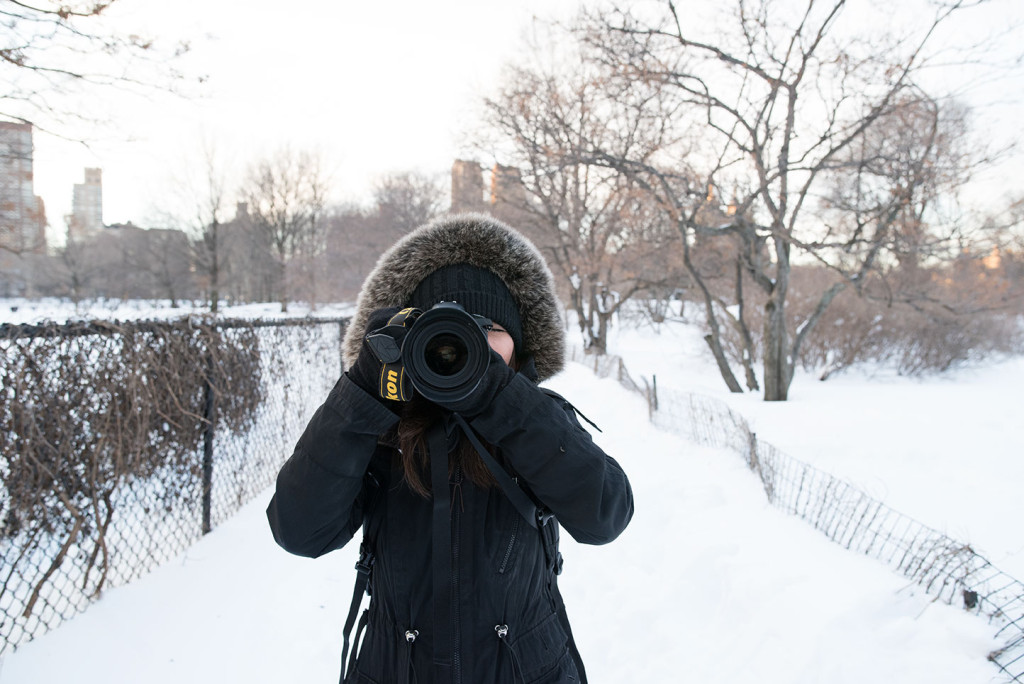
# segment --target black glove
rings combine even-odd
[[[489,407],[495,397],[514,377],[516,373],[496,351],[490,349],[490,361],[488,367],[478,385],[464,398],[453,401],[441,400],[434,402],[439,406],[457,413],[467,418],[471,418],[480,414]]]
[[[535,359],[533,355],[531,355],[520,361],[518,373],[523,375],[536,385],[539,381],[539,377],[536,368]]]
[[[399,306],[375,310],[370,314],[364,335],[364,341],[355,364],[346,371],[351,381],[393,410],[399,411],[398,402],[406,400],[411,396],[412,389],[408,380],[402,378],[400,372],[395,372],[395,377],[391,378],[393,391],[389,392],[388,387],[389,377],[387,365],[381,361],[365,340],[371,334],[387,334],[389,321],[401,311]]]

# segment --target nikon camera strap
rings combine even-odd
[[[530,498],[526,494],[512,479],[507,472],[494,458],[483,445],[472,429],[459,413],[452,413],[453,418],[462,430],[489,470],[503,492],[524,519],[536,530],[550,518],[550,514],[540,511]]]
[[[378,396],[390,401],[409,401],[413,395],[413,387],[405,372],[402,361],[401,342],[412,325],[423,311],[410,307],[401,310],[390,318],[386,326],[367,334],[365,341],[371,351],[382,364],[378,385]]]

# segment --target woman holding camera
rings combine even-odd
[[[440,220],[412,232],[383,254],[364,284],[343,343],[346,371],[313,417],[279,476],[268,516],[276,541],[289,552],[314,558],[345,545],[361,526],[364,534],[353,606],[346,627],[342,677],[345,682],[405,683],[586,682],[556,580],[562,565],[557,543],[559,525],[581,543],[604,544],[618,537],[634,513],[631,488],[620,466],[592,442],[568,401],[536,385],[564,366],[564,339],[551,274],[538,251],[518,232],[483,215],[462,215]],[[372,598],[358,621],[354,642],[358,648],[345,667],[349,638],[364,587]],[[414,333],[428,329],[427,314],[438,319],[439,333],[412,344]],[[483,369],[464,383],[461,377],[477,366]],[[483,352],[473,352],[477,335]]]

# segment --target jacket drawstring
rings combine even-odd
[[[406,642],[404,664],[400,670],[400,684],[409,684],[416,681],[415,673],[412,666],[412,653],[413,645],[419,635],[419,631],[414,629],[405,630],[404,637]]]
[[[508,632],[508,626],[505,624],[495,625],[495,631],[499,639],[506,647],[512,659],[513,671],[513,676],[516,681],[521,681],[525,683],[525,678],[522,672],[522,668],[517,655],[515,651],[512,647],[507,638]]]

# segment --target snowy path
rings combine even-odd
[[[763,402],[760,393],[729,394],[695,325],[662,325],[658,335],[649,327],[618,326],[610,341],[611,351],[623,357],[634,377],[657,375],[658,387],[719,398],[745,417],[759,437],[791,456],[847,481],[896,510],[967,544],[1006,573],[1024,581],[1024,525],[1020,525],[1024,484],[1024,422],[1021,418],[1021,388],[1024,384],[1024,357],[1004,359],[924,378],[903,378],[884,368],[868,366],[853,369],[820,383],[813,374],[798,370],[787,402]]]
[[[637,511],[631,527],[610,547],[582,547],[564,539],[565,571],[560,582],[592,683],[685,682],[796,684],[885,682],[984,683],[996,674],[984,656],[998,645],[984,620],[935,602],[875,561],[842,550],[803,523],[769,507],[755,477],[733,455],[692,445],[649,427],[643,400],[575,365],[550,383],[606,431],[595,438],[622,463],[633,482]],[[263,514],[269,490],[182,556],[134,584],[111,591],[88,611],[0,662],[0,684],[242,682],[336,682],[341,628],[352,586],[354,549],[346,549],[316,561],[291,557],[273,545]]]

